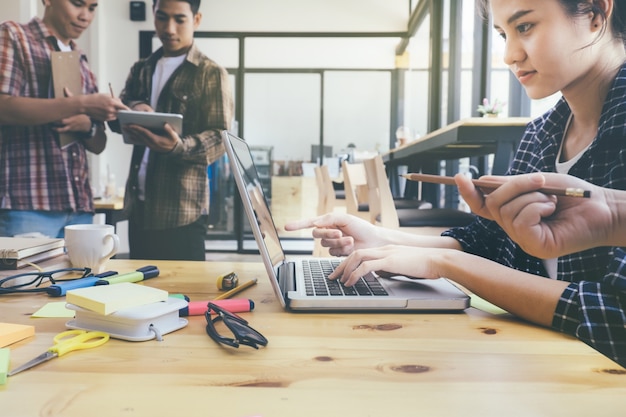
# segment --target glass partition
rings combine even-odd
[[[405,72],[404,95],[405,99],[404,108],[404,126],[410,128],[414,135],[419,136],[428,133],[428,117],[429,111],[428,107],[430,58],[430,27],[429,18],[426,17],[416,33],[411,39],[408,48],[409,58],[409,69]]]

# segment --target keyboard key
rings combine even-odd
[[[329,280],[328,277],[332,272],[341,262],[336,259],[322,260],[315,259],[311,260],[305,260],[303,263],[305,283],[305,291],[308,296],[319,295],[341,296],[345,295],[354,296],[386,296],[388,294],[376,277],[370,275],[363,277],[352,287],[346,287],[338,280]]]

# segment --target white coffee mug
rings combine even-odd
[[[119,246],[119,237],[114,232],[114,228],[112,225],[88,224],[79,224],[77,225],[70,225],[65,227],[65,244],[66,250],[73,267],[83,268],[86,267],[90,268],[94,274],[104,272],[107,261],[118,252]]]

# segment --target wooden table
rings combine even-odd
[[[439,163],[443,160],[456,160],[467,157],[483,156],[494,154],[493,166],[490,174],[503,175],[508,168],[518,144],[528,123],[532,119],[523,117],[503,118],[469,118],[460,120],[442,128],[429,133],[403,146],[391,150],[382,156],[392,179],[392,188],[396,190],[398,186],[394,168],[399,165],[409,165],[409,172],[420,172],[435,174],[439,174]],[[422,194],[422,199],[429,201],[437,208],[439,195],[439,185],[425,184]],[[481,176],[487,173],[483,167],[479,167]],[[414,194],[416,188],[408,191],[409,195]]]
[[[144,283],[174,293],[186,293],[192,300],[207,299],[217,294],[215,276],[232,270],[238,273],[241,281],[259,276],[260,283],[241,294],[256,301],[256,310],[242,315],[270,340],[268,346],[257,351],[246,347],[238,349],[220,347],[206,335],[204,316],[191,317],[187,328],[165,335],[163,341],[132,342],[113,340],[99,348],[71,353],[9,378],[7,384],[0,387],[0,415],[5,416],[77,416],[223,416],[227,417],[274,416],[560,416],[622,415],[626,385],[625,370],[576,339],[502,315],[498,316],[471,308],[460,314],[296,314],[282,311],[271,290],[262,266],[257,263],[172,262],[158,262],[162,275]],[[36,325],[36,336],[11,346],[11,367],[17,366],[48,349],[55,334],[65,329],[66,318],[33,319],[28,316],[51,299],[44,295],[15,295],[0,297],[2,321]],[[108,266],[122,273],[144,265],[146,261],[112,260]]]
[[[94,202],[94,206],[96,213],[103,213],[105,216],[105,224],[113,225],[115,227],[117,223],[126,219],[123,213],[124,202],[122,197],[114,197],[109,199],[96,199]]]

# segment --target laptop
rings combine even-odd
[[[227,131],[222,131],[222,137],[239,193],[261,256],[274,291],[284,309],[292,311],[361,311],[461,311],[469,307],[469,296],[445,278],[433,280],[418,280],[400,276],[382,278],[373,273],[365,276],[353,287],[345,287],[337,280],[329,280],[324,278],[341,262],[341,258],[323,258],[305,257],[294,259],[287,259],[281,244],[249,147],[245,141]]]

